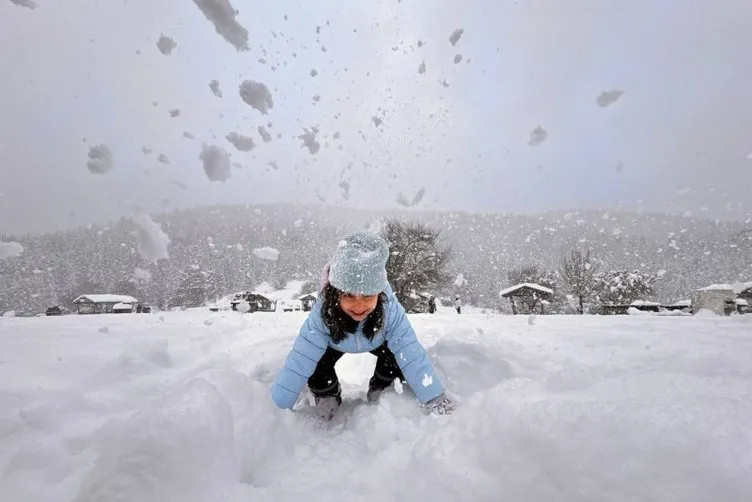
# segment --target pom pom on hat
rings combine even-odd
[[[354,294],[369,295],[377,294],[385,290],[388,284],[385,266],[389,256],[389,248],[387,242],[378,235],[367,232],[354,232],[341,240],[330,264],[329,281],[334,287],[342,291]]]

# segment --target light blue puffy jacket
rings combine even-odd
[[[328,346],[342,352],[351,353],[360,353],[373,351],[386,341],[396,360],[406,380],[418,399],[424,404],[443,394],[444,389],[423,346],[419,342],[402,306],[397,299],[390,287],[386,289],[387,301],[384,305],[385,314],[383,328],[369,341],[362,332],[363,322],[359,323],[356,333],[348,333],[346,338],[338,344],[333,342],[321,314],[322,302],[321,297],[316,301],[309,316],[303,324],[283,367],[274,382],[271,389],[272,398],[278,407],[288,409],[292,408],[308,379],[313,373],[319,361]]]

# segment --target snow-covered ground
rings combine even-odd
[[[460,406],[452,416],[424,415],[406,393],[387,393],[377,405],[361,403],[375,359],[372,355],[345,356],[338,365],[346,400],[337,418],[325,425],[306,413],[276,410],[267,392],[305,313],[182,312],[31,318],[0,318],[0,501],[316,501],[320,500],[379,501],[752,501],[752,317],[569,316],[515,317],[443,309],[437,314],[410,317]]]

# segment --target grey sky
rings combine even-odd
[[[155,212],[205,203],[324,202],[350,207],[399,207],[400,191],[409,201],[422,187],[426,190],[418,208],[476,211],[525,212],[580,208],[660,210],[744,221],[752,211],[752,103],[751,96],[752,2],[623,1],[438,2],[264,2],[233,1],[239,23],[249,30],[249,51],[240,51],[224,40],[192,1],[38,1],[34,10],[0,0],[0,111],[0,232],[47,231],[132,214],[135,209]],[[240,166],[225,183],[209,181],[199,158],[203,143],[222,146]],[[267,84],[274,101],[266,116],[242,101],[238,88],[247,79]],[[92,174],[86,166],[90,146],[108,145],[115,167],[105,174]],[[254,138],[255,149],[240,153],[224,138],[233,132]],[[315,126],[321,148],[313,156],[298,137]],[[601,92],[619,89],[625,93],[607,108],[595,103]],[[170,55],[163,55],[156,45],[162,33],[178,43]],[[534,147],[527,143],[537,125],[547,131],[546,141]],[[457,27],[465,30],[454,48],[448,38]],[[274,139],[264,143],[257,126],[265,126]],[[214,78],[220,82],[221,99],[208,86]],[[170,164],[157,161],[164,153]]]

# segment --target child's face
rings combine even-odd
[[[339,301],[342,310],[353,319],[359,322],[365,319],[376,307],[378,300],[378,294],[370,295],[356,295],[344,292],[340,294]]]

